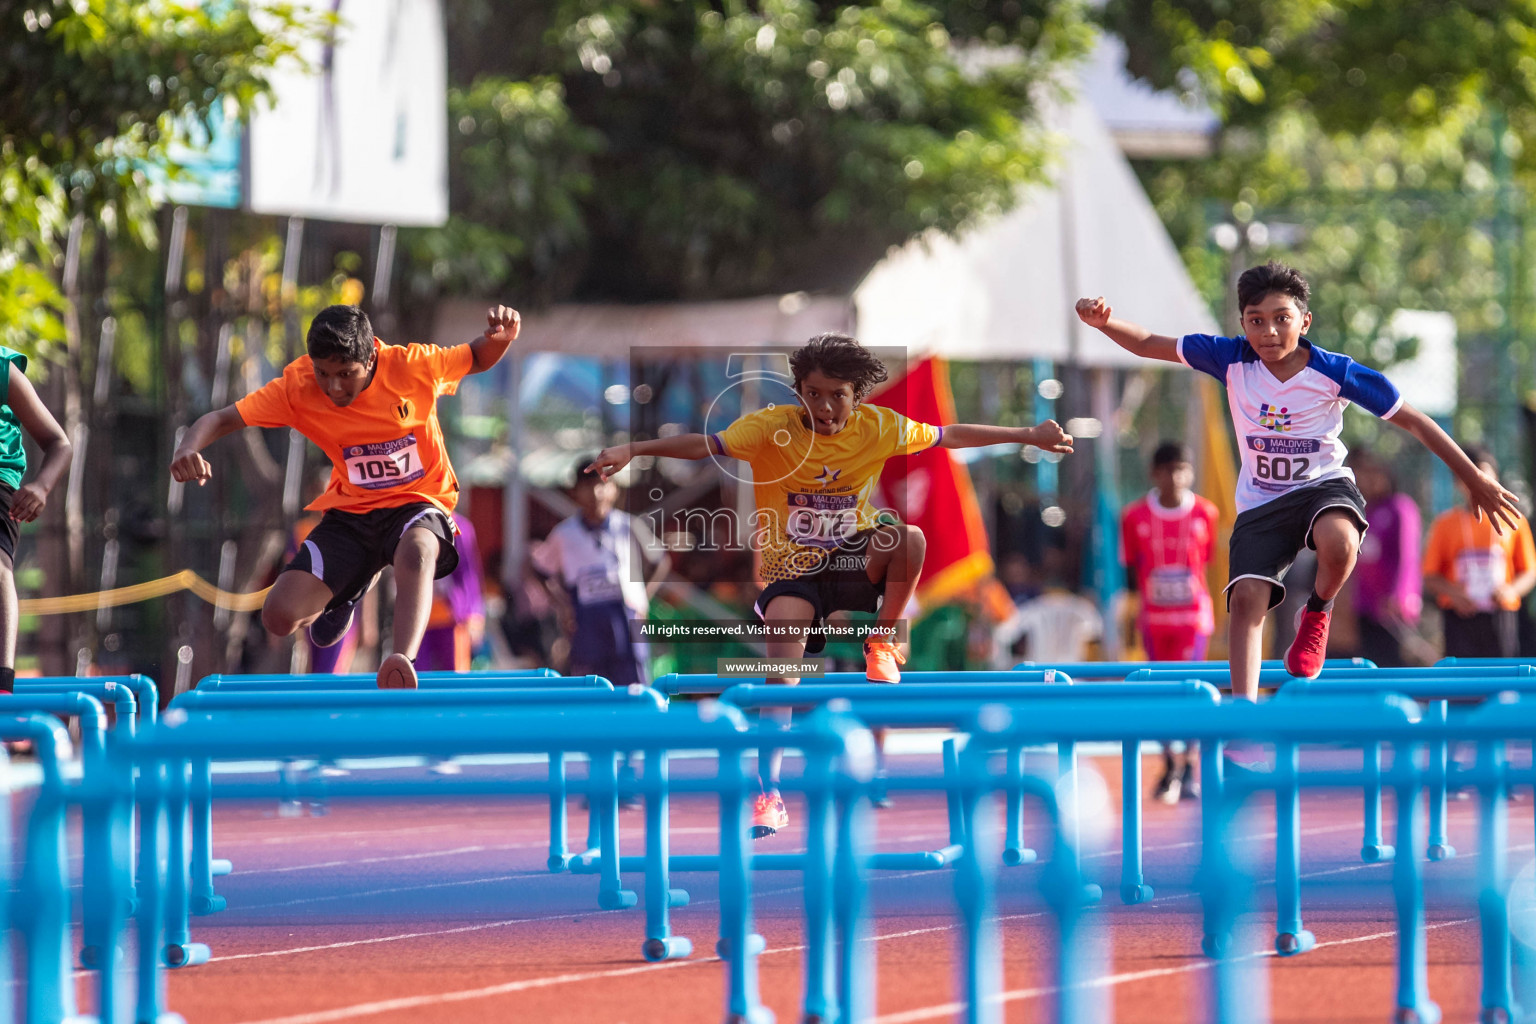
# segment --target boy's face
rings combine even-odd
[[[315,378],[322,392],[338,407],[345,407],[351,404],[370,382],[376,356],[372,356],[367,362],[350,361],[334,357],[312,360]]]
[[[1310,312],[1302,312],[1293,297],[1281,292],[1269,292],[1242,310],[1244,333],[1249,343],[1265,363],[1282,361],[1296,351],[1302,336],[1309,328],[1312,318]]]
[[[615,507],[619,490],[617,485],[613,480],[604,481],[587,475],[575,488],[573,498],[586,516],[593,520],[605,518]]]
[[[1151,476],[1154,484],[1161,493],[1169,493],[1181,495],[1192,488],[1194,481],[1194,468],[1189,462],[1179,461],[1156,466],[1152,469]]]
[[[812,370],[801,381],[799,393],[812,419],[812,427],[815,433],[825,435],[834,435],[845,427],[857,403],[853,385],[849,382],[828,377],[819,370]]]

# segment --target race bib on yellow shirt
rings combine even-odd
[[[830,550],[838,548],[858,530],[858,499],[856,494],[790,493],[787,497],[786,535],[799,545]]]
[[[418,480],[425,475],[416,437],[413,433],[401,438],[390,441],[343,447],[343,452],[349,481],[357,486],[369,489],[391,488]]]

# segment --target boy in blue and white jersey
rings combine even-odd
[[[1345,462],[1347,452],[1340,439],[1344,409],[1352,403],[1408,431],[1444,462],[1467,487],[1474,507],[1489,516],[1495,530],[1514,525],[1516,498],[1476,466],[1432,420],[1407,404],[1387,377],[1344,356],[1319,348],[1303,336],[1311,324],[1308,284],[1297,271],[1276,262],[1247,270],[1239,279],[1237,292],[1245,336],[1229,338],[1193,334],[1174,339],[1114,317],[1104,298],[1078,300],[1077,315],[1134,355],[1186,364],[1217,379],[1225,386],[1243,463],[1236,491],[1238,514],[1231,537],[1227,598],[1233,695],[1256,700],[1264,617],[1284,596],[1283,578],[1303,545],[1317,552],[1318,568],[1314,589],[1298,618],[1296,637],[1285,657],[1286,669],[1297,677],[1316,678],[1324,663],[1332,601],[1350,575],[1366,525],[1364,501]]]

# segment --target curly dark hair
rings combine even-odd
[[[321,310],[314,317],[307,332],[306,343],[307,351],[312,359],[336,358],[349,362],[367,363],[374,353],[374,334],[369,318],[358,306],[332,305]]]
[[[790,364],[797,393],[810,372],[817,371],[832,379],[847,382],[853,386],[856,400],[862,401],[880,384],[888,380],[888,372],[884,364],[851,336],[834,332],[828,332],[813,337],[803,346],[790,355]]]
[[[1277,261],[1272,260],[1265,264],[1247,269],[1239,278],[1237,285],[1238,306],[1240,312],[1259,302],[1268,294],[1278,292],[1291,297],[1295,302],[1299,311],[1306,313],[1311,290],[1304,277],[1297,270]]]

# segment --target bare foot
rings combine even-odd
[[[383,660],[378,670],[376,680],[378,689],[416,689],[418,685],[417,675],[414,666],[406,656],[400,653],[393,653]]]

